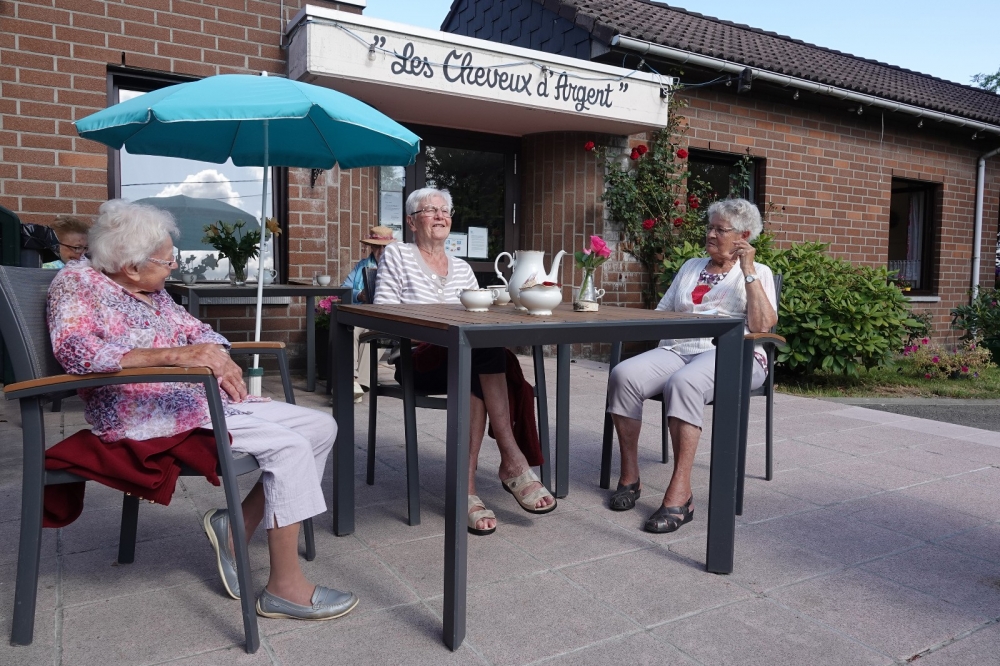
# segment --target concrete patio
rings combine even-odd
[[[508,664],[903,664],[1000,664],[1000,433],[786,395],[776,397],[776,477],[763,481],[763,404],[753,401],[745,514],[738,519],[735,573],[725,577],[704,572],[705,524],[710,432],[705,432],[695,468],[695,521],[672,535],[647,535],[640,527],[661,498],[671,467],[659,464],[660,418],[656,404],[647,406],[641,453],[645,491],[635,512],[612,513],[597,485],[606,366],[582,361],[572,365],[571,491],[553,514],[536,518],[519,510],[494,477],[499,455],[488,439],[478,474],[479,493],[501,524],[492,537],[470,537],[468,638],[460,650],[451,654],[441,641],[443,531],[444,421],[442,412],[418,412],[423,518],[420,527],[406,526],[401,402],[381,400],[376,485],[365,485],[363,452],[357,456],[357,532],[349,537],[333,537],[329,512],[317,518],[318,558],[303,567],[313,581],[358,592],[362,602],[348,618],[317,624],[261,619],[262,647],[255,655],[244,654],[239,604],[224,596],[201,524],[202,513],[222,502],[222,491],[201,480],[182,480],[169,507],[142,505],[135,564],[116,565],[120,493],[90,484],[84,514],[74,525],[44,533],[34,645],[8,646],[16,565],[20,492],[20,431],[17,404],[0,403],[0,536],[0,664]],[[48,418],[50,444],[85,423],[76,398]],[[250,550],[258,590],[266,580],[266,541],[259,533]],[[367,429],[367,403],[358,405],[356,441],[363,448]],[[298,392],[299,404],[327,410],[325,395]],[[549,363],[549,396],[554,394],[555,363]]]

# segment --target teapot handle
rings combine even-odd
[[[508,258],[510,267],[514,266],[514,260],[510,253],[505,251],[500,253],[495,260],[494,266],[496,275],[503,283],[505,287],[509,287],[509,284],[506,278],[504,277],[499,268],[499,260],[505,256]]]

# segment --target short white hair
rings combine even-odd
[[[149,260],[167,239],[179,237],[179,230],[172,216],[169,212],[147,205],[132,203],[122,199],[114,199],[101,204],[98,216],[89,233],[88,245],[91,264],[95,269],[111,273],[117,273],[127,266],[137,266]]]
[[[717,201],[710,205],[707,211],[707,218],[710,224],[712,219],[717,217],[722,219],[740,233],[750,231],[749,242],[757,238],[763,229],[763,222],[759,211],[755,204],[745,199],[739,198],[732,198]]]
[[[439,196],[445,200],[446,204],[449,208],[453,208],[453,203],[451,195],[447,189],[440,189],[425,187],[414,191],[407,197],[406,204],[406,214],[411,216],[415,214],[421,202],[433,196]]]

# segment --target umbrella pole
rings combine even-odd
[[[264,157],[262,199],[260,222],[260,245],[258,249],[258,264],[255,333],[254,341],[259,343],[261,334],[263,290],[264,282],[263,278],[267,230],[266,219],[266,211],[268,178],[269,148],[268,144],[269,136],[268,120],[263,120],[264,146]],[[250,373],[248,389],[252,395],[258,396],[262,395],[262,371],[259,367],[259,355],[254,354],[253,359],[253,368]]]

